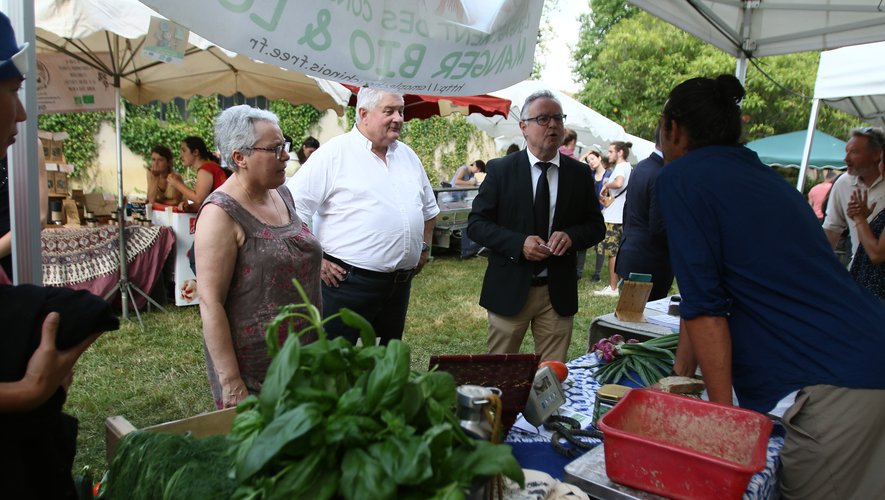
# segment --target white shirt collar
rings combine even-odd
[[[541,160],[531,153],[530,149],[527,146],[526,150],[528,157],[530,165],[533,166],[540,162],[544,162],[544,160]],[[559,151],[557,151],[553,159],[549,160],[549,163],[553,164],[558,168],[560,165],[560,159],[561,159]]]

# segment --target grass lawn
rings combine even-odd
[[[201,323],[197,307],[178,308],[170,306],[167,313],[152,312],[144,315],[144,329],[134,322],[124,322],[120,330],[103,335],[81,358],[75,369],[75,378],[65,409],[81,421],[75,472],[88,465],[98,478],[106,468],[104,419],[110,415],[123,415],[138,428],[214,410],[207,378],[201,338]],[[414,281],[404,339],[412,349],[412,369],[426,370],[431,354],[465,354],[486,352],[486,311],[477,304],[486,263],[484,258],[462,260],[452,255],[438,255]],[[580,308],[575,320],[574,333],[569,352],[570,360],[586,352],[588,330],[592,318],[613,311],[617,297],[602,297],[591,294],[607,281],[607,266],[602,271],[603,282],[588,281],[586,277],[579,283]],[[521,351],[533,352],[532,337],[528,334]],[[586,265],[593,266],[592,253]]]

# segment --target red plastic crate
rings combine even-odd
[[[765,468],[767,444],[773,425],[768,417],[753,411],[652,390],[633,389],[611,410],[600,419],[599,428],[604,433],[606,470],[609,478],[616,482],[671,498],[712,499],[741,498],[753,474]]]

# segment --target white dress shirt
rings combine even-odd
[[[388,147],[385,163],[371,151],[371,143],[355,126],[350,132],[336,137],[322,145],[286,184],[293,194],[298,215],[304,220],[310,220],[316,212],[318,223],[317,236],[325,252],[357,267],[380,272],[388,272],[415,268],[420,259],[425,221],[436,217],[439,211],[433,191],[419,158],[408,146],[398,141]]]
[[[547,177],[550,190],[550,211],[548,219],[548,236],[552,227],[552,223],[555,211],[558,189],[558,172],[560,160],[560,154],[557,150],[555,157],[548,162],[552,164],[547,170]],[[536,164],[544,162],[535,156],[526,148],[529,162],[532,167],[530,170],[532,181],[532,191],[535,196],[537,193],[537,186],[541,175],[542,169]]]

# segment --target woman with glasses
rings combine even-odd
[[[248,395],[258,393],[270,362],[265,341],[265,325],[275,317],[281,305],[302,302],[292,282],[295,278],[306,291],[311,303],[321,309],[320,270],[322,251],[318,241],[296,214],[293,197],[284,183],[290,145],[283,137],[275,114],[242,104],[223,111],[216,120],[215,135],[221,154],[234,171],[229,180],[207,197],[200,210],[195,235],[198,290],[209,379],[216,406],[222,408],[234,406]],[[316,334],[299,337],[301,343],[315,340]],[[279,343],[286,340],[286,329],[280,329]],[[297,333],[303,325],[292,325]]]
[[[182,162],[186,167],[197,169],[197,178],[193,189],[187,186],[180,175],[173,171],[167,177],[167,183],[181,193],[185,199],[179,205],[180,210],[189,211],[198,209],[209,194],[220,187],[228,179],[228,174],[220,165],[220,160],[208,150],[206,143],[199,137],[191,136],[185,138],[180,145],[180,154]]]

